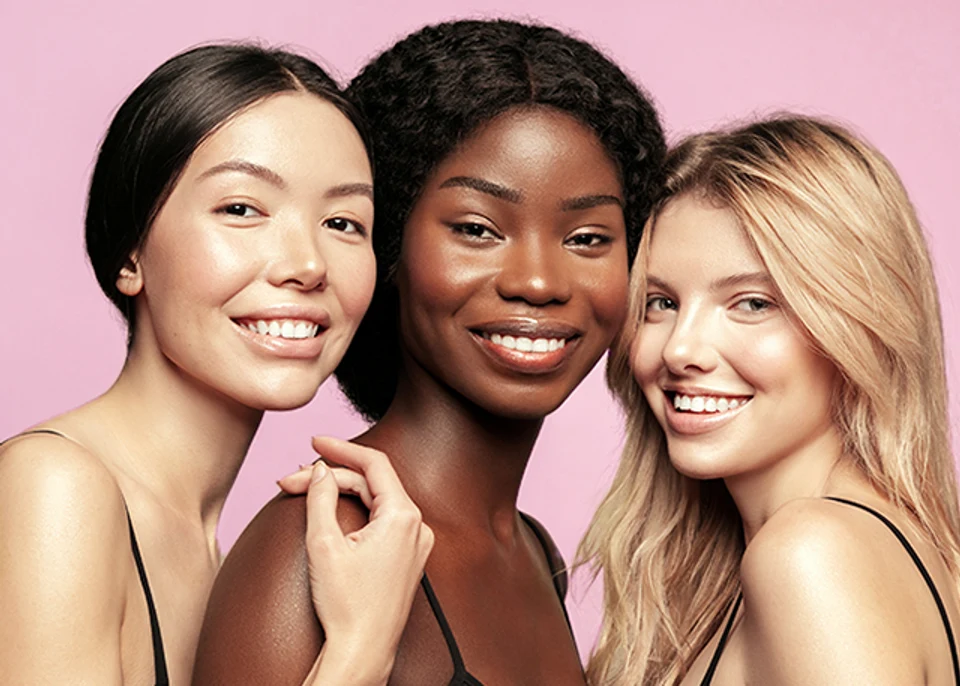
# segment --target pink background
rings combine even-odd
[[[0,314],[4,332],[0,349],[0,437],[91,399],[111,383],[124,361],[124,335],[118,319],[97,287],[81,246],[84,194],[97,144],[113,111],[140,79],[174,52],[210,40],[251,38],[308,50],[347,79],[367,58],[413,28],[446,18],[500,16],[538,19],[572,30],[600,46],[655,95],[671,138],[737,118],[782,108],[832,115],[854,125],[885,152],[901,172],[927,230],[937,266],[944,310],[955,437],[960,411],[960,359],[955,351],[960,340],[960,236],[957,229],[957,165],[960,155],[960,4],[953,0],[878,0],[750,0],[653,2],[600,0],[586,3],[527,0],[508,4],[465,0],[411,0],[398,7],[366,0],[321,3],[314,0],[167,0],[163,3],[121,0],[6,2],[0,10],[5,39],[0,45],[0,265]],[[606,392],[599,368],[547,423],[522,492],[520,504],[547,524],[568,560],[613,472],[620,438],[620,419]],[[225,511],[220,535],[225,550],[246,522],[275,491],[274,480],[311,456],[307,436],[318,432],[348,437],[362,428],[330,382],[324,386],[315,402],[296,412],[268,415]],[[583,651],[589,648],[598,623],[600,598],[579,586],[568,603]]]

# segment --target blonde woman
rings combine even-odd
[[[627,444],[618,473],[582,544],[581,555],[604,579],[606,616],[587,674],[592,684],[845,684],[949,686],[960,682],[953,628],[960,626],[960,533],[954,467],[948,440],[943,344],[936,288],[921,229],[900,180],[885,158],[845,129],[814,119],[786,117],[688,139],[669,156],[667,186],[642,238],[632,292],[636,329],[627,328],[612,357],[608,375],[628,414]]]

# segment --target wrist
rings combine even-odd
[[[324,645],[310,673],[304,682],[304,686],[385,686],[392,670],[395,656],[395,649],[386,654],[379,653],[368,644],[364,646],[357,642],[343,641],[339,642],[327,640]]]

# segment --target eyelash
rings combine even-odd
[[[768,299],[756,296],[750,296],[737,301],[733,306],[739,311],[752,314],[757,314],[765,312],[776,306],[776,304]],[[757,304],[761,306],[757,309],[751,306]],[[747,307],[740,307],[746,303]]]
[[[361,224],[354,220],[341,217],[333,217],[324,221],[324,225],[333,230],[345,233],[356,233],[362,236],[367,236],[367,229]],[[333,222],[341,222],[353,227],[353,232],[348,228],[338,228],[332,225]]]
[[[244,219],[251,218],[254,216],[261,215],[261,212],[248,203],[235,202],[223,205],[215,210],[216,213]],[[254,215],[249,215],[244,211],[240,214],[233,212],[234,209],[249,210],[256,214]]]
[[[571,244],[577,247],[590,248],[598,248],[612,243],[612,238],[605,234],[593,232],[585,232],[571,236],[568,240]]]
[[[668,308],[671,309],[676,309],[676,303],[668,297],[660,295],[649,297],[646,302],[646,310],[663,311]],[[665,306],[657,309],[652,305],[655,303],[661,303]]]
[[[493,229],[483,224],[476,222],[463,222],[461,223],[453,223],[449,225],[451,229],[455,234],[462,235],[470,239],[477,240],[489,240],[499,237]]]

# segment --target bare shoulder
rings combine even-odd
[[[920,640],[904,639],[904,629],[916,616],[902,591],[913,564],[881,522],[849,506],[821,499],[798,499],[782,507],[767,521],[747,547],[741,567],[745,611],[743,620],[749,669],[764,683],[855,683],[889,684],[912,683],[923,673],[924,649]]]
[[[78,534],[97,526],[95,538],[99,539],[114,530],[126,535],[125,512],[122,494],[113,476],[102,462],[81,445],[61,437],[47,434],[33,434],[14,438],[0,447],[0,526],[14,528],[32,522],[31,526],[44,526],[46,531],[76,530]]]
[[[207,685],[226,684],[299,683],[310,670],[323,644],[323,634],[313,607],[305,543],[306,525],[306,497],[280,494],[265,505],[240,536],[225,559],[216,579],[208,604],[199,643],[193,683]],[[366,510],[352,499],[343,497],[338,513],[342,527],[346,533],[362,527],[367,522]]]
[[[128,575],[133,572],[123,498],[114,478],[100,460],[75,443],[56,436],[38,434],[17,438],[0,447],[0,539],[4,544],[0,556],[0,604],[4,609],[6,629],[0,630],[1,663],[30,682],[34,673],[16,670],[40,654],[47,663],[66,664],[75,670],[71,678],[107,683],[111,677],[103,671],[105,665],[114,665],[109,656],[118,656]],[[100,656],[95,664],[90,656]]]
[[[557,589],[560,596],[565,599],[568,589],[568,576],[566,563],[557,545],[544,525],[535,518],[526,513],[521,513],[522,518],[532,529],[541,545]]]

